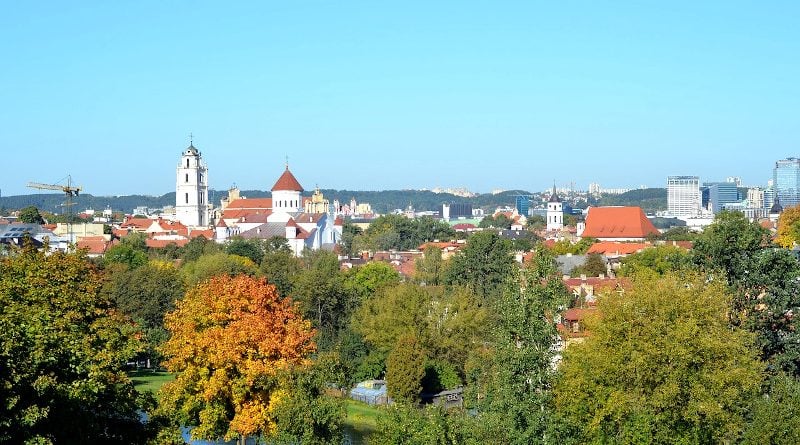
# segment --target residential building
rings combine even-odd
[[[191,144],[183,153],[176,170],[176,195],[175,218],[187,227],[205,227],[210,226],[210,206],[208,200],[208,170],[202,159],[201,153]]]
[[[667,180],[668,204],[668,212],[670,216],[681,217],[695,216],[701,213],[702,202],[698,176],[669,176]]]
[[[773,184],[775,197],[779,198],[780,205],[784,207],[792,207],[800,204],[800,159],[792,157],[776,161],[773,173]]]

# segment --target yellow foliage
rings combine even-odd
[[[785,248],[790,248],[800,242],[800,206],[785,208],[778,220],[777,236],[776,241],[779,245]]]
[[[195,432],[204,439],[230,438],[260,433],[270,434],[275,427],[272,411],[282,396],[277,386],[277,378],[282,371],[308,364],[307,356],[316,349],[313,340],[314,332],[309,321],[303,319],[290,299],[281,299],[273,286],[264,280],[241,275],[237,277],[223,275],[204,282],[188,292],[185,298],[177,303],[176,310],[165,317],[165,325],[172,335],[162,348],[168,359],[166,364],[169,371],[179,373],[175,381],[164,388],[162,397],[164,409],[177,411],[199,424]],[[219,406],[233,406],[233,416]],[[223,432],[218,425],[227,425]]]

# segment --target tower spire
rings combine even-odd
[[[289,170],[288,155],[285,155],[285,167],[287,171]]]

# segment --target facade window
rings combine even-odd
[[[185,193],[185,203],[188,204],[189,202],[188,193]]]
[[[187,157],[186,162],[186,168],[189,168],[189,160]]]
[[[188,183],[188,174],[189,173],[185,174],[185,182]]]

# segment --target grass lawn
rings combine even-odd
[[[139,391],[148,391],[155,394],[164,383],[174,380],[174,374],[163,372],[157,372],[145,370],[139,370],[137,371],[132,371],[128,372],[128,375],[134,383],[135,388]]]
[[[377,429],[377,419],[381,414],[381,409],[357,401],[346,399],[346,405],[347,417],[345,421],[345,430],[351,433],[351,438],[354,444],[364,444],[366,438],[368,441],[369,435]]]

